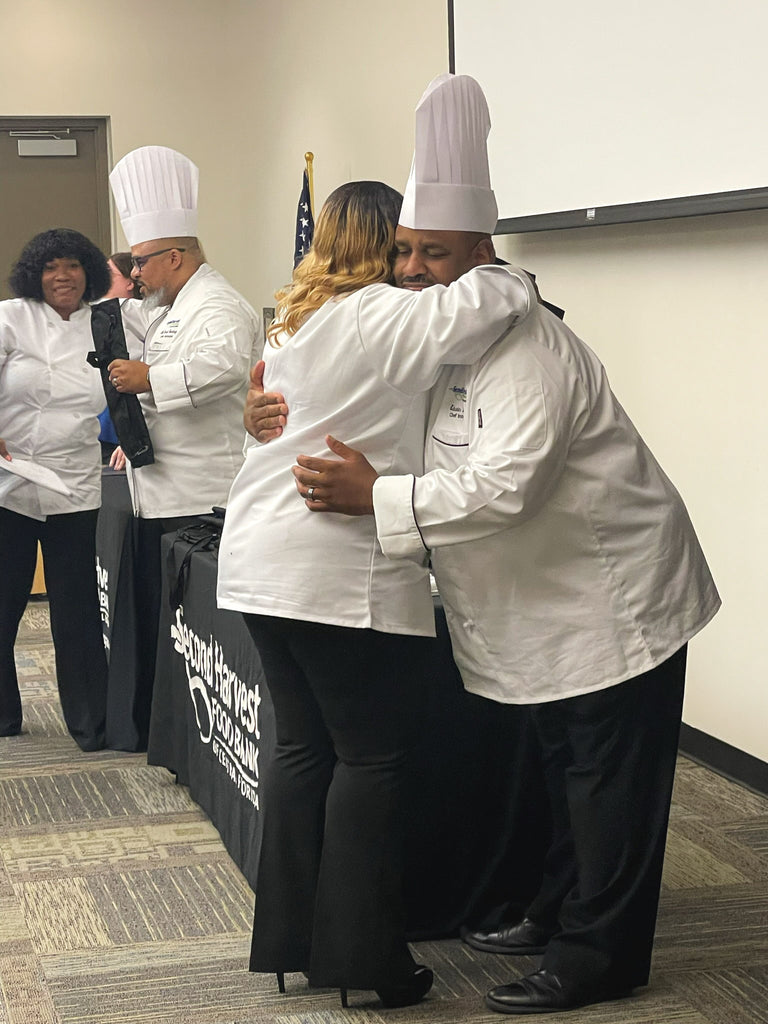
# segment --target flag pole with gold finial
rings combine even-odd
[[[305,157],[306,169],[308,177],[309,192],[310,198],[310,205],[313,218],[315,206],[314,199],[313,164],[314,156],[312,152],[306,152]]]

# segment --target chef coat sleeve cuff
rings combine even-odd
[[[151,365],[150,370],[152,394],[158,412],[161,413],[194,406],[187,386],[184,364],[180,362],[165,364]]]
[[[373,502],[378,538],[382,551],[387,558],[405,558],[422,565],[428,564],[429,553],[423,542],[413,510],[413,494],[415,479],[412,474],[400,476],[379,476],[375,482],[373,489]]]

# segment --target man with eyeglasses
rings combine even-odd
[[[260,320],[245,299],[207,262],[197,235],[197,167],[183,155],[165,147],[149,146],[130,152],[113,169],[110,182],[133,262],[132,277],[141,290],[142,301],[128,300],[121,309],[126,331],[140,337],[144,346],[141,360],[114,360],[108,368],[112,385],[119,391],[138,395],[154,448],[155,463],[127,471],[134,512],[140,518],[136,569],[142,596],[142,621],[146,628],[141,650],[146,662],[140,672],[147,697],[141,710],[141,744],[146,743],[159,611],[160,575],[160,535],[186,525],[191,519],[226,504],[229,488],[243,460],[242,409],[248,386],[248,371],[264,345]],[[126,463],[119,448],[112,464],[119,469]]]

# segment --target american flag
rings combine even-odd
[[[308,172],[304,169],[302,187],[297,209],[294,256],[294,269],[309,250],[312,242],[314,227],[314,223],[311,205]]]

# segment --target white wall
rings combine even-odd
[[[272,305],[272,292],[290,278],[295,211],[305,150],[315,152],[317,202],[342,180],[375,176],[402,189],[410,166],[413,108],[429,79],[447,68],[446,0],[361,0],[354,4],[308,0],[147,0],[71,0],[64,6],[41,0],[0,0],[4,52],[0,67],[0,115],[109,115],[114,159],[140,144],[166,144],[187,153],[201,168],[201,236],[210,259],[257,307]],[[499,241],[500,254],[537,272],[543,293],[566,308],[569,321],[606,362],[615,390],[686,500],[724,598],[724,609],[691,646],[686,722],[767,761],[765,685],[768,680],[768,634],[760,620],[766,607],[768,482],[763,460],[768,425],[762,392],[768,373],[764,304],[768,271],[768,213],[519,236]]]

